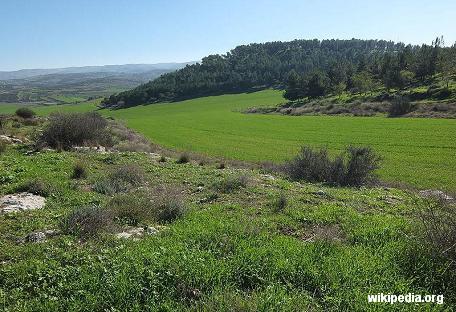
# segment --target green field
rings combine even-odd
[[[272,115],[242,114],[241,110],[248,107],[277,104],[283,102],[281,92],[269,90],[253,93],[208,97],[179,102],[141,106],[115,111],[103,111],[103,113],[126,121],[127,125],[143,133],[155,142],[164,146],[181,150],[189,150],[217,156],[250,161],[280,161],[292,157],[301,145],[326,146],[332,150],[337,151],[349,144],[370,145],[383,156],[383,164],[379,173],[384,180],[405,182],[420,188],[437,188],[451,190],[456,190],[456,120],[438,119],[386,118],[376,117],[304,116],[296,117]],[[66,110],[88,110],[95,106],[60,106]],[[48,113],[53,107],[36,109],[43,114]]]

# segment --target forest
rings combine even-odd
[[[272,42],[239,46],[224,55],[209,55],[200,62],[167,74],[131,90],[115,94],[103,100],[102,106],[114,108],[130,107],[140,104],[180,100],[218,94],[244,92],[261,89],[272,88],[285,89],[285,99],[293,100],[305,97],[317,97],[329,94],[338,94],[344,92],[367,92],[382,85],[387,89],[400,88],[414,82],[424,82],[438,73],[447,84],[456,70],[456,43],[450,47],[445,46],[443,37],[438,37],[429,45],[409,45],[382,40],[361,40],[357,39],[345,40],[296,40],[289,42]]]

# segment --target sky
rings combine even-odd
[[[174,62],[196,61],[209,54],[224,53],[241,44],[299,39],[348,39],[352,38],[369,39],[384,39],[415,44],[430,43],[435,37],[443,35],[448,46],[456,42],[456,0],[380,0],[374,1],[364,0],[283,0],[279,1],[265,0],[98,0],[0,0],[0,71],[30,68],[51,68],[92,65]]]

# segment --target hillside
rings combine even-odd
[[[118,151],[121,145],[139,141],[137,134],[109,120],[108,126],[118,145],[107,149],[81,148],[59,151],[48,149],[33,152],[33,134],[47,126],[48,120],[37,118],[31,121],[9,115],[3,133],[19,137],[25,142],[8,144],[0,152],[0,304],[5,311],[164,311],[351,311],[386,310],[392,306],[388,303],[368,304],[367,295],[376,293],[435,295],[444,296],[433,304],[396,304],[397,309],[403,311],[454,309],[456,305],[454,263],[441,252],[444,245],[434,245],[425,234],[426,223],[420,216],[430,207],[439,208],[439,202],[413,192],[387,187],[367,186],[359,188],[345,188],[291,181],[284,176],[253,169],[236,167],[219,159],[191,158],[184,162],[179,154],[169,155],[160,149],[146,152]],[[33,199],[34,209],[15,204],[20,198]],[[448,224],[432,215],[439,227]]]
[[[107,96],[115,92],[121,92],[135,87],[141,84],[154,79],[165,73],[173,71],[184,66],[189,63],[168,63],[166,64],[149,64],[115,65],[98,66],[76,67],[53,69],[38,69],[22,70],[10,72],[0,72],[0,103],[39,103],[43,104],[62,103],[71,103],[84,101],[90,98]]]
[[[211,55],[202,59],[201,63],[190,65],[178,71],[164,75],[158,79],[131,90],[116,94],[104,99],[103,106],[119,108],[148,103],[179,100],[217,94],[245,92],[272,87],[286,89],[285,98],[292,100],[308,96],[317,97],[329,94],[339,94],[343,92],[362,92],[369,91],[380,85],[385,87],[387,91],[403,87],[413,83],[427,84],[426,80],[438,73],[442,74],[446,81],[456,70],[456,46],[449,48],[443,46],[443,39],[437,38],[431,45],[413,46],[381,40],[296,40],[289,42],[272,42],[239,46],[224,55]]]

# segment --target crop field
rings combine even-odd
[[[325,146],[335,152],[350,144],[372,146],[383,158],[382,167],[378,174],[386,181],[402,182],[421,188],[437,188],[451,191],[456,190],[456,120],[444,119],[320,116],[301,116],[297,117],[274,115],[244,114],[240,112],[247,107],[278,104],[284,101],[281,92],[270,90],[253,93],[207,97],[179,102],[140,106],[116,111],[102,111],[103,113],[125,121],[128,126],[144,134],[154,142],[170,148],[194,151],[210,155],[257,162],[262,161],[280,161],[292,157],[302,145]],[[61,110],[89,110],[94,108],[93,104],[79,106],[60,106]],[[46,114],[53,110],[52,106],[36,109],[41,114]]]

